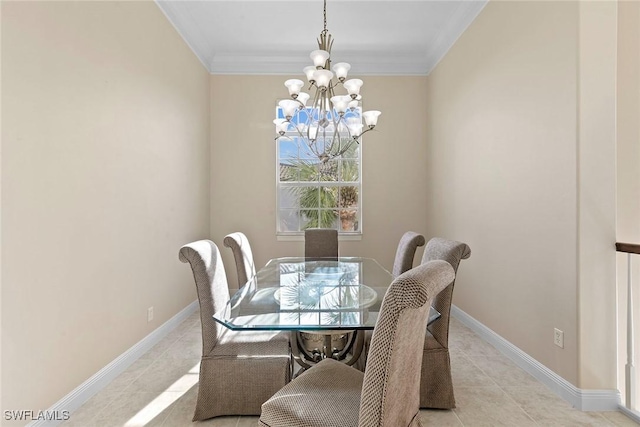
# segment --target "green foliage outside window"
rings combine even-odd
[[[302,229],[313,228],[334,228],[339,219],[341,231],[358,231],[357,215],[359,194],[357,186],[349,185],[328,186],[318,185],[317,186],[287,187],[287,191],[299,201]],[[282,174],[281,181],[321,182],[355,182],[359,180],[359,166],[352,153],[347,153],[344,158],[325,163],[314,161],[298,159],[291,159]],[[355,151],[358,147],[354,147],[351,151]]]

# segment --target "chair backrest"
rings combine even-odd
[[[448,262],[453,268],[456,273],[461,259],[465,259],[469,258],[471,251],[467,244],[442,238],[434,237],[427,244],[422,257],[422,264],[434,260],[443,260]],[[433,303],[434,308],[441,314],[441,318],[429,326],[429,330],[433,336],[443,347],[448,348],[448,335],[453,291],[455,280],[439,294],[436,297]]]
[[[188,262],[191,266],[196,286],[200,309],[200,314],[202,326],[203,350],[203,355],[209,354],[216,344],[222,326],[213,320],[213,314],[223,309],[229,300],[229,293],[225,269],[217,246],[211,240],[200,240],[184,245],[179,252],[179,259],[184,263]]]
[[[235,232],[228,235],[224,238],[224,246],[232,249],[236,266],[238,284],[238,288],[240,288],[246,284],[256,273],[256,271],[251,248],[249,241],[245,234],[239,232]]]
[[[392,271],[393,277],[396,277],[412,268],[415,254],[417,247],[425,245],[425,239],[423,235],[408,230],[401,238],[398,245]]]
[[[432,261],[405,272],[394,280],[385,294],[377,321],[372,335],[362,389],[359,417],[359,427],[386,427],[409,426],[412,420],[419,412],[420,373],[426,325],[431,302],[437,294],[454,280],[455,275],[452,266],[443,261]]]
[[[305,230],[305,258],[312,259],[325,258],[338,259],[338,233],[336,229],[327,229],[313,228]]]

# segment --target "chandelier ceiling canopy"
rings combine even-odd
[[[310,57],[313,64],[304,68],[303,71],[309,84],[308,90],[314,90],[313,98],[307,92],[301,92],[305,84],[301,79],[290,79],[284,82],[290,97],[279,102],[284,117],[274,120],[277,135],[276,140],[292,133],[306,144],[311,152],[323,163],[331,159],[342,156],[355,144],[359,144],[363,134],[375,128],[381,112],[376,110],[362,112],[360,90],[364,82],[359,79],[346,79],[351,65],[342,61],[331,66],[331,48],[334,40],[327,29],[326,8],[326,0],[324,0],[323,16],[324,20],[324,27],[318,39],[318,49],[311,52]],[[336,94],[336,90],[341,86],[347,94]],[[362,119],[366,122],[366,129],[363,129]],[[306,104],[311,98],[311,104]]]

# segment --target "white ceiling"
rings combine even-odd
[[[208,70],[215,74],[301,74],[304,66],[310,65],[309,52],[317,48],[316,40],[323,28],[323,0],[286,0],[282,1],[260,0],[211,0],[201,1],[179,0],[155,0],[158,5]],[[332,62],[349,62],[352,66],[352,72],[361,75],[382,74],[425,75],[429,73],[483,8],[488,0],[414,0],[410,1],[392,0],[327,0],[327,28],[333,36]]]

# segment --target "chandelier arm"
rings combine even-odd
[[[334,127],[333,136],[332,134],[328,147],[327,145],[326,130],[326,126],[324,129],[323,136],[323,140],[324,152],[333,158],[333,147],[335,140],[335,138],[338,128],[337,128],[331,101],[330,100],[334,94],[333,89],[333,80],[330,80],[326,90],[322,95],[322,105],[321,114],[327,121],[329,113],[331,113],[331,121]]]
[[[337,156],[341,156],[348,151],[351,146],[353,145],[353,141],[354,142],[358,143],[357,139],[353,138],[346,144],[346,146],[341,149],[336,155]]]
[[[326,138],[324,141],[325,148],[325,152],[329,154],[330,157],[335,157],[334,153],[335,133],[334,133],[332,137],[330,139],[328,146],[327,145]]]
[[[321,155],[317,149],[317,148],[316,144],[307,144],[310,150],[316,157],[320,158]]]
[[[313,115],[318,106],[319,96],[320,92],[316,90],[313,101],[311,105],[311,112],[306,116],[308,117],[307,122],[307,144],[311,149],[311,142],[317,138],[317,134],[319,129],[316,130],[316,138],[311,139],[311,128],[314,120]]]
[[[299,137],[303,139],[303,140],[310,141],[307,134],[307,136],[305,139],[305,135],[299,130],[298,126],[294,126]],[[313,145],[315,145],[308,142],[306,144],[312,152],[315,156],[319,155],[313,150]],[[289,139],[293,141],[291,137],[284,135],[280,136],[276,136],[276,140],[281,137],[284,137]],[[291,123],[290,121],[287,122]]]
[[[313,154],[317,157],[320,157],[320,154],[317,149],[317,145],[308,138],[304,138],[303,136],[303,138],[306,142],[307,147],[308,147],[312,154]]]
[[[316,108],[321,96],[321,91],[318,89],[317,89],[314,95],[313,103],[312,104],[312,108]]]
[[[358,137],[358,138],[365,134],[366,133],[374,129],[374,127],[369,127],[363,131]]]
[[[290,136],[286,135],[278,135],[273,139],[276,141],[280,139],[280,138],[284,138],[287,139],[292,140],[292,138]]]
[[[319,150],[316,142],[319,135],[320,130],[319,121],[316,127],[316,133],[315,138],[311,139],[311,128],[314,121],[313,112],[319,110],[321,99],[321,91],[316,91],[313,102],[312,107],[312,114],[308,115],[308,119],[307,134],[306,143],[309,149],[316,157],[320,158],[322,154]]]
[[[339,125],[342,119],[342,116],[338,115],[337,120],[336,119],[335,114],[332,110],[332,120],[334,127],[334,131],[329,149],[329,151],[332,155],[332,157],[336,157],[342,154],[343,150],[342,149],[342,137],[339,130]],[[334,147],[336,143],[337,139],[338,147],[337,152],[334,156]]]
[[[338,157],[343,155],[348,149],[348,145],[343,147],[341,144],[340,144],[337,151],[336,152],[334,157]]]
[[[333,134],[329,140],[331,140],[327,146],[326,127],[324,129],[323,138],[324,146],[324,150],[330,157],[334,157],[332,153],[335,140],[334,141],[337,130],[335,126],[335,121],[332,106],[330,99],[331,93],[329,92],[323,97],[324,103],[325,119],[329,120],[328,119],[327,115],[331,114],[331,121],[334,125],[334,130]]]
[[[323,123],[322,129],[323,143],[323,153],[326,155],[331,152],[331,142],[329,145],[329,151],[327,148],[327,134],[329,106],[328,94],[325,92],[322,97],[322,101]]]
[[[345,147],[341,150],[341,151],[337,153],[337,156],[341,156],[348,151],[348,150],[352,144],[350,143]]]
[[[298,134],[301,138],[305,138],[305,136],[300,130],[297,125],[296,127],[295,125],[295,128]]]

